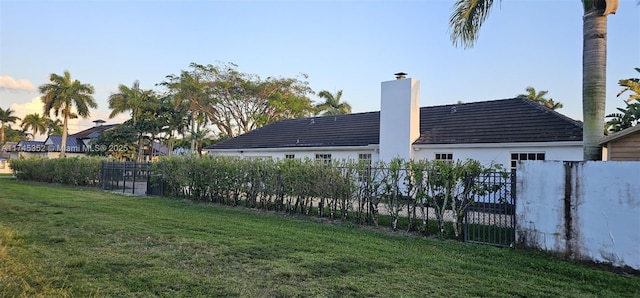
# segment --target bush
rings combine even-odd
[[[427,218],[429,212],[437,218],[437,233],[445,234],[445,211],[454,212],[454,234],[459,237],[462,228],[463,212],[473,201],[474,195],[482,195],[503,187],[499,185],[494,189],[487,189],[480,178],[486,173],[501,170],[500,166],[482,167],[479,162],[471,160],[451,162],[435,161],[413,161],[395,160],[387,164],[382,162],[372,165],[366,163],[338,162],[328,165],[310,160],[282,160],[242,159],[231,157],[174,157],[164,159],[152,165],[151,171],[164,177],[166,195],[235,206],[240,205],[255,208],[331,218],[350,219],[356,222],[378,225],[381,207],[387,211],[384,222],[389,223],[395,231],[402,224],[407,230],[422,231],[427,234],[430,228]]]
[[[11,161],[10,166],[18,179],[51,183],[56,183],[81,186],[100,186],[100,177],[102,162],[106,159],[100,158],[74,157],[72,158],[50,159],[39,158],[21,159],[16,159]]]

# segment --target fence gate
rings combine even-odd
[[[130,194],[143,195],[147,194],[147,187],[149,176],[149,163],[125,162],[103,162],[101,173],[102,189],[105,190]]]
[[[499,173],[498,172],[485,174],[473,178],[475,183],[484,191],[474,197],[474,202],[465,210],[464,227],[464,236],[465,242],[472,242],[506,247],[513,246],[515,242],[515,170],[509,174]]]

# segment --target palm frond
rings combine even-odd
[[[451,32],[451,39],[455,47],[461,44],[465,49],[473,47],[478,38],[480,29],[486,20],[489,14],[493,4],[494,0],[457,0],[453,7],[453,11],[449,20],[449,25]]]

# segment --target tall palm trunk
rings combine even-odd
[[[0,128],[0,145],[6,144],[5,143],[5,129],[4,122]]]
[[[601,160],[601,151],[598,141],[605,134],[603,129],[606,97],[606,56],[607,45],[606,41],[607,29],[607,17],[596,9],[586,10],[583,19],[583,111],[583,156],[584,160]]]
[[[61,145],[60,158],[64,158],[66,153],[66,147],[68,131],[68,118],[70,114],[70,108],[68,105],[64,112],[63,123],[63,129],[61,138]]]

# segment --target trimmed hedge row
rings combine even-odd
[[[329,164],[308,160],[288,159],[275,161],[258,159],[241,159],[230,157],[171,157],[152,164],[151,172],[161,176],[165,186],[164,195],[236,206],[240,206],[324,217],[345,219],[350,218],[357,222],[377,225],[381,210],[390,217],[392,229],[398,229],[398,221],[408,217],[407,229],[427,232],[429,212],[437,218],[439,233],[445,233],[445,212],[453,212],[455,220],[455,233],[458,237],[462,229],[463,210],[472,204],[475,196],[499,191],[507,194],[501,185],[490,185],[482,181],[484,174],[500,171],[508,176],[499,166],[483,167],[479,162],[472,160],[451,162],[422,160],[418,161],[395,160],[389,163],[380,162],[375,164],[347,162],[336,162]]]
[[[101,169],[103,158],[74,157],[72,158],[50,159],[39,158],[19,159],[11,160],[10,165],[18,179],[52,183],[56,183],[81,186],[99,186]]]

